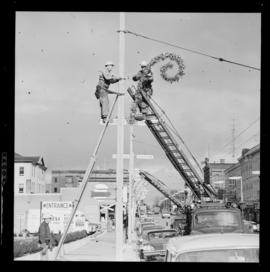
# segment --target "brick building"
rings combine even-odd
[[[225,198],[227,201],[236,202],[240,202],[241,196],[241,181],[238,179],[232,179],[232,177],[240,177],[241,175],[241,166],[239,162],[238,162],[225,170],[225,174],[226,178],[225,183],[225,189],[226,193],[225,194]]]
[[[220,162],[216,163],[216,162],[209,163],[210,169],[210,182],[212,185],[217,191],[221,189],[221,190],[225,190],[225,181],[226,179],[225,170],[235,164],[231,163],[225,163],[225,161],[224,159],[220,159]]]
[[[241,177],[242,179],[243,200],[245,209],[245,215],[246,219],[255,221],[259,222],[260,200],[260,176],[255,173],[260,171],[260,146],[259,144],[249,149],[246,148],[242,150],[241,158],[238,158],[238,162],[229,168],[225,171],[226,177],[226,195],[228,198],[228,200],[232,200],[235,196],[236,202],[240,202],[241,196],[241,180],[229,180],[229,177]]]
[[[260,204],[260,176],[253,171],[260,171],[260,146],[259,144],[249,149],[242,149],[242,156],[238,159],[241,166],[241,172],[243,184],[243,196],[246,207],[245,211],[245,215],[247,219],[259,222]]]

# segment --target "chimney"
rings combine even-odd
[[[225,163],[225,159],[220,159],[220,163]]]

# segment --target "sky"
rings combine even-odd
[[[100,114],[99,104],[94,95],[95,87],[98,81],[98,71],[103,70],[106,61],[115,62],[114,73],[119,75],[119,12],[16,12],[15,91],[15,152],[27,156],[42,155],[49,174],[52,169],[86,169],[102,128],[99,122]],[[200,163],[208,156],[211,163],[224,159],[228,162],[236,162],[241,153],[242,148],[249,148],[259,143],[260,135],[260,71],[219,61],[135,36],[125,34],[125,75],[131,78],[139,70],[142,59],[148,61],[162,53],[169,52],[181,57],[185,65],[185,75],[177,82],[170,84],[161,78],[159,69],[166,61],[155,65],[152,70],[154,75],[153,90],[153,98],[162,107],[189,148]],[[261,28],[261,15],[257,13],[125,13],[126,29],[147,36],[228,60],[260,68]],[[136,126],[134,132],[135,136],[134,149],[135,154],[151,154],[155,158],[151,160],[136,159],[134,167],[146,170],[166,183],[171,189],[183,189],[183,181],[166,157],[162,149],[146,126]],[[117,126],[110,126],[100,148],[95,168],[99,169],[116,168],[116,160],[111,158],[117,149]],[[125,153],[129,153],[129,127],[125,125]],[[129,115],[131,100],[130,96],[125,94],[125,117]],[[233,158],[232,131],[235,122],[235,155]],[[153,198],[156,192],[148,185],[149,195]],[[125,80],[125,89],[135,83],[130,80]],[[117,91],[120,85],[113,84],[110,89]],[[128,168],[127,160],[124,168]],[[113,115],[117,114],[117,108]]]

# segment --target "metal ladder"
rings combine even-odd
[[[179,208],[184,211],[184,206],[178,199],[168,192],[167,186],[161,181],[150,174],[148,172],[140,170],[139,174],[153,186],[165,196],[169,199]]]
[[[202,179],[197,172],[194,167],[193,167],[184,153],[179,147],[176,141],[171,133],[168,128],[165,122],[155,108],[153,104],[150,100],[147,94],[142,90],[139,91],[142,96],[142,100],[148,107],[148,113],[145,122],[148,127],[161,146],[170,161],[185,181],[186,185],[190,188],[196,198],[200,200],[204,197],[209,197],[212,201],[217,195],[213,187],[209,184],[204,183]],[[126,89],[135,102],[135,95],[131,88]],[[138,106],[141,112],[142,108],[140,104]]]

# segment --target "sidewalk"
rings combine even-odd
[[[134,262],[140,262],[140,259],[136,249],[136,245],[133,241],[131,244],[124,244],[123,251],[123,261]]]
[[[99,237],[103,235],[105,233],[96,233],[92,235],[82,239],[72,242],[68,243],[63,245],[63,252],[67,253],[71,251],[81,247],[86,244],[90,241]],[[35,253],[20,257],[14,259],[14,261],[25,261],[23,260],[30,261],[28,260],[35,261],[39,261],[40,259],[40,252],[36,252],[38,253]],[[56,251],[57,248],[54,248],[53,251],[48,251],[49,259],[50,261],[55,260],[52,258],[54,258]]]
[[[89,240],[88,243],[81,247],[74,250],[69,251],[59,258],[60,261],[115,261],[115,232],[104,232],[104,233],[95,239]]]
[[[60,253],[57,261],[116,261],[116,252],[115,243],[116,235],[114,231],[112,232],[105,232],[100,234],[96,237],[89,236],[83,239],[70,243],[64,245],[64,250],[62,256]],[[123,245],[123,261],[137,262],[141,261],[140,260],[136,250],[135,236],[133,240],[132,238],[132,243]],[[16,260],[27,260],[40,260],[40,252],[33,254],[14,259]],[[51,253],[49,250],[49,260],[54,261],[53,259],[56,249],[55,247]]]

